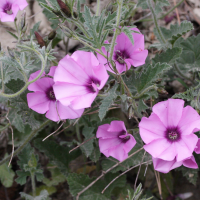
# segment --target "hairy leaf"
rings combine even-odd
[[[116,93],[117,87],[118,89],[118,84],[116,84],[109,92],[107,96],[103,99],[101,104],[99,108],[99,117],[101,121],[104,117],[105,117],[106,113],[111,105],[112,105],[114,99],[117,97]]]

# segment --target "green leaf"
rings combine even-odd
[[[94,147],[93,143],[94,139],[91,139],[91,140],[82,145],[81,146],[80,148],[82,152],[87,156],[85,157],[89,157],[92,154]],[[93,127],[84,127],[83,130],[82,134],[83,134],[85,138],[84,141],[85,141],[95,136],[94,135],[93,133],[95,128]]]
[[[13,183],[13,179],[15,175],[14,171],[11,169],[11,165],[10,167],[8,167],[8,163],[3,163],[5,164],[0,165],[0,181],[3,186],[9,188],[7,187],[11,187]]]
[[[108,200],[112,199],[110,198],[112,190],[116,187],[124,187],[126,180],[125,176],[123,176],[119,178],[115,181],[115,184],[113,184],[103,193],[105,194],[101,194],[101,192],[108,183],[113,180],[113,179],[118,175],[109,173],[110,174],[106,174],[103,180],[99,180],[91,187],[87,190],[81,195],[80,196],[79,200],[103,200]],[[90,179],[87,175],[82,174],[78,174],[72,173],[67,177],[67,181],[69,185],[70,191],[71,194],[75,197],[79,191],[80,192],[82,190],[92,182],[95,178]]]
[[[146,111],[146,109],[150,108],[144,103],[145,102],[141,99],[140,98],[138,105],[138,112],[141,113],[142,111]]]
[[[181,171],[184,177],[185,176],[189,182],[195,185],[196,185],[197,180],[198,176],[198,169],[187,168],[187,167],[182,166],[180,167],[175,170],[180,171]]]
[[[101,152],[100,152],[98,144],[97,143],[94,147],[94,148],[90,156],[89,157],[93,162],[97,162],[99,159],[101,155]]]
[[[123,27],[122,31],[127,35],[133,45],[134,45],[134,39],[132,34],[133,32],[130,28],[126,27]]]
[[[187,72],[188,70],[195,71],[199,71],[200,69],[200,47],[199,49],[200,41],[200,34],[199,34],[196,36],[189,37],[185,40],[181,38],[175,45],[182,48],[182,53],[180,57],[176,62],[181,69],[183,65],[184,66],[187,68]]]
[[[134,80],[132,82],[137,89],[138,93],[141,93],[143,90],[152,85],[153,81],[156,81],[157,78],[165,72],[171,68],[171,66],[169,64],[165,63],[157,63],[154,65],[149,65],[141,72],[139,76],[135,77],[135,78],[133,77]]]
[[[35,140],[34,141],[34,145],[37,149],[45,154],[50,160],[54,162],[64,175],[67,175],[68,173],[69,167],[69,163],[80,155],[80,150],[78,150],[74,151],[69,154],[70,149],[67,147],[61,146],[55,142],[53,141],[47,140],[43,141],[41,140],[43,139],[39,138]]]
[[[49,195],[47,190],[42,190],[40,193],[40,195],[35,197],[32,196],[23,192],[20,192],[21,198],[25,198],[27,200],[47,200],[47,199]]]
[[[167,29],[163,27],[160,27],[161,30],[165,39],[171,44],[173,45],[176,41],[179,38],[183,35],[192,30],[193,30],[193,26],[191,22],[187,21],[183,21],[179,26],[179,24],[175,24],[170,26],[170,29]],[[159,39],[159,35],[156,29],[154,29],[154,32],[158,39]]]
[[[13,33],[9,31],[7,31],[8,33],[16,39],[18,40],[18,37]]]
[[[172,98],[184,99],[185,100],[190,101],[194,100],[194,96],[195,98],[198,94],[197,90],[193,88],[190,88],[183,93],[178,93],[172,96]]]
[[[142,7],[144,9],[148,9],[149,8],[148,5],[147,0],[138,0],[137,8],[138,7]]]
[[[155,13],[157,14],[163,11],[162,7],[167,6],[169,6],[170,5],[168,1],[169,0],[155,0]]]
[[[99,108],[99,117],[102,122],[102,119],[105,117],[106,113],[111,105],[112,105],[114,99],[117,97],[116,93],[117,87],[118,89],[118,84],[114,84],[116,85],[109,91],[107,96],[103,99],[101,104]]]
[[[175,61],[176,60],[179,58],[182,52],[182,48],[176,47],[175,47],[171,49],[168,49],[164,52],[160,53],[162,54],[156,54],[156,56],[152,59],[152,63],[154,64],[159,62],[162,63],[168,63],[173,64]]]

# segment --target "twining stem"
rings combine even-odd
[[[123,162],[131,157],[142,150],[143,148],[143,147],[139,149],[135,152],[130,155],[124,160],[120,162],[117,163],[107,170],[103,172],[102,173],[99,177],[98,177],[86,187],[81,191],[77,194],[76,200],[79,200],[79,196],[83,193],[93,185],[107,173],[119,165]]]
[[[96,12],[96,16],[99,16],[100,10],[100,0],[97,0],[97,7]]]
[[[13,154],[13,157],[21,152],[23,149],[27,144],[28,143],[35,137],[38,132],[39,131],[45,127],[50,121],[51,120],[48,120],[46,121],[37,129],[32,132],[24,141]],[[10,159],[11,155],[8,156],[2,160],[0,161],[0,165],[4,164],[6,162]]]
[[[166,43],[165,39],[159,27],[156,15],[154,10],[152,6],[152,1],[151,0],[147,0],[148,4],[149,7],[152,14],[154,23],[160,38],[165,45]]]
[[[29,85],[39,79],[43,73],[45,69],[47,60],[47,56],[46,54],[44,59],[43,56],[36,50],[29,47],[24,47],[23,45],[23,48],[26,48],[35,52],[36,52],[36,53],[40,58],[42,62],[41,70],[37,77],[31,81],[25,83],[27,84],[23,85],[25,86],[21,88],[22,89],[17,92],[13,94],[6,94],[2,92],[1,91],[0,96],[6,97],[9,98],[13,98],[19,95],[25,91]],[[19,47],[22,45],[18,45]]]
[[[2,88],[2,92],[4,92],[4,81],[3,70],[3,66],[1,61],[1,74]]]
[[[175,5],[177,6],[175,6],[166,13],[157,19],[162,19],[168,15],[177,8],[180,4],[184,2],[184,0],[182,0],[177,4]],[[149,16],[150,15],[146,15],[146,16],[142,18],[135,21],[134,22],[134,23],[138,22],[153,21],[153,19],[148,18],[150,19],[143,19],[145,18]]]
[[[36,195],[36,191],[35,180],[35,173],[33,172],[31,172],[31,177],[32,191],[33,197],[37,196]]]
[[[119,0],[117,1],[118,3],[117,14],[116,23],[116,27],[113,38],[111,43],[110,52],[109,52],[110,54],[109,59],[108,59],[110,63],[112,63],[112,59],[114,51],[114,47],[115,45],[116,39],[119,33],[119,29],[118,29],[120,24],[121,14],[122,10],[123,0]]]
[[[134,99],[139,99],[147,92],[152,89],[155,89],[156,91],[157,87],[158,86],[153,85],[148,87],[139,94],[135,96],[131,97]]]

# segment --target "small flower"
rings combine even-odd
[[[131,65],[135,67],[142,66],[145,62],[146,58],[148,54],[148,50],[144,50],[144,35],[137,33],[132,33],[132,34],[134,41],[134,45],[133,45],[128,37],[123,33],[117,36],[116,43],[117,43],[114,48],[113,60],[115,61],[116,67],[118,71],[120,74],[125,71],[126,71],[127,68],[130,69]],[[107,63],[108,63],[107,59],[101,55],[97,53],[98,58],[100,63],[104,64],[105,65],[107,70],[113,73],[114,73]],[[102,47],[102,51],[106,56],[107,54],[105,47]],[[137,28],[132,28],[130,29],[135,31],[140,32]],[[108,44],[108,41],[104,42]]]
[[[182,165],[189,168],[197,169],[198,167],[198,166],[195,160],[194,156],[192,156],[188,158],[178,162],[177,163],[176,158],[171,161],[168,161],[157,158],[154,158],[152,157],[154,168],[156,170],[163,173],[167,173],[173,169],[180,167]]]
[[[169,99],[166,101],[160,102],[156,104],[153,108],[153,112],[149,118],[143,117],[139,125],[140,133],[141,137],[146,144],[143,148],[155,158],[164,160],[165,161],[172,161],[175,163],[183,162],[186,159],[191,158],[192,154],[196,147],[198,141],[198,137],[193,133],[200,130],[200,117],[198,113],[190,106],[186,106],[184,109],[184,101],[179,99]]]
[[[103,87],[107,81],[109,77],[105,68],[102,64],[99,64],[99,62],[92,52],[88,52],[80,51],[76,51],[71,57],[67,55],[67,56],[62,59],[59,63],[54,76],[55,85],[53,86],[56,98],[65,106],[71,105],[72,109],[81,109],[85,108],[90,107],[92,103],[96,97],[98,93]]]
[[[97,138],[99,138],[99,145],[101,153],[102,153],[107,157],[111,156],[115,158],[120,161],[122,161],[128,157],[128,154],[131,149],[135,146],[136,142],[134,138],[131,134],[128,134],[125,126],[123,121],[112,121],[110,125],[109,124],[105,124],[98,127],[97,134]]]
[[[29,4],[25,1],[27,0],[1,0],[0,3],[0,18],[2,22],[12,21],[10,22],[14,21],[15,18],[19,10],[22,10]]]
[[[28,88],[31,91],[35,91],[32,93],[28,93],[27,96],[28,106],[33,110],[41,114],[47,113],[46,114],[45,116],[49,119],[53,121],[58,121],[64,119],[73,119],[77,118],[81,116],[84,110],[84,109],[75,110],[70,107],[72,106],[65,106],[63,105],[57,100],[56,99],[53,88],[54,82],[52,77],[51,79],[51,75],[53,78],[55,71],[56,67],[51,67],[50,72],[49,72],[47,77],[45,77],[45,73],[43,73],[42,77],[35,82],[29,85]],[[40,70],[30,75],[29,81],[30,81],[37,77],[40,72]]]

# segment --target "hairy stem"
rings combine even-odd
[[[31,172],[31,178],[32,190],[32,194],[34,198],[36,196],[36,192],[35,179],[35,173],[33,172]]]
[[[50,121],[51,120],[47,120],[47,121],[43,123],[40,127],[32,132],[24,141],[13,154],[13,157],[21,152],[23,149],[27,144],[28,143],[35,137],[38,132],[38,131],[42,130],[45,126],[47,126]],[[6,162],[10,159],[11,155],[8,156],[2,160],[0,161],[0,165],[4,164]]]
[[[4,92],[4,81],[3,70],[3,66],[1,61],[1,74],[2,88],[2,92]]]
[[[96,16],[99,16],[100,10],[100,0],[97,0],[97,7],[96,12]]]
[[[116,39],[119,33],[119,29],[118,28],[120,24],[121,14],[122,10],[123,0],[119,0],[117,1],[118,3],[117,15],[116,22],[116,27],[112,41],[111,45],[110,50],[109,62],[112,63],[112,59],[114,51],[114,47],[115,45]]]
[[[29,47],[24,47],[23,45],[23,48],[26,48],[33,51],[37,53],[37,54],[40,58],[42,62],[41,70],[37,77],[31,81],[30,82],[26,82],[26,84],[19,91],[13,94],[10,94],[0,93],[0,97],[1,96],[9,98],[13,98],[19,95],[25,91],[31,83],[32,83],[39,79],[43,73],[45,69],[47,60],[47,56],[46,54],[44,59],[43,56],[36,50]],[[22,45],[17,45],[20,46]]]
[[[165,45],[166,43],[165,39],[159,27],[156,15],[154,10],[152,6],[152,1],[151,0],[147,0],[148,4],[149,7],[152,14],[154,23],[160,38]]]
[[[157,87],[158,86],[153,85],[151,86],[150,86],[144,90],[139,94],[135,96],[131,97],[134,99],[139,99],[147,92],[152,89],[155,89],[156,91]]]

